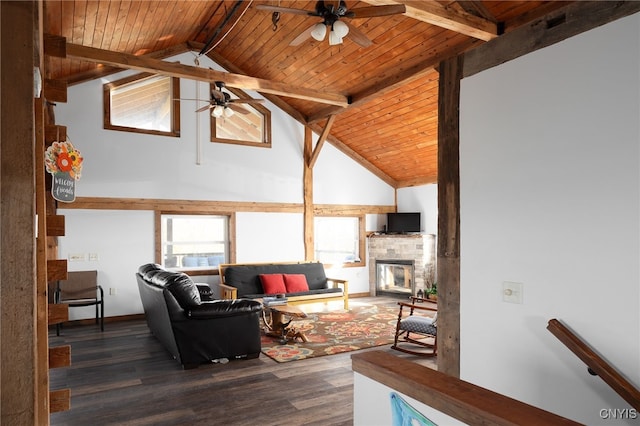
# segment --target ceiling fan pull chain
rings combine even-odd
[[[280,19],[280,12],[275,12],[275,10],[272,14],[272,18],[273,28],[272,26],[273,31],[276,31],[277,29],[278,23]]]

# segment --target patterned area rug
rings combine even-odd
[[[262,352],[279,363],[358,350],[393,343],[398,313],[398,308],[370,305],[352,307],[349,312],[342,311],[321,313],[309,313],[307,318],[294,320],[292,324],[296,330],[304,333],[309,342],[301,342],[299,338],[282,345],[279,339],[262,335]]]

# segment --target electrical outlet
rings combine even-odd
[[[92,261],[98,261],[98,254],[96,253],[89,253],[89,260]]]
[[[86,258],[84,253],[76,253],[74,254],[70,254],[69,253],[68,258],[70,262],[79,261],[85,261]]]
[[[116,288],[111,287],[109,290],[109,294],[113,296],[114,295],[116,295]]]

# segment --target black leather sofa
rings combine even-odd
[[[169,271],[156,264],[144,264],[137,270],[136,277],[147,323],[152,333],[185,369],[194,368],[200,365],[226,359],[230,360],[255,358],[259,356],[261,349],[260,324],[261,302],[246,299],[226,300],[202,300],[198,287],[189,276],[183,273]]]

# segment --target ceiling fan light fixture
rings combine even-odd
[[[344,38],[349,32],[349,28],[347,24],[339,20],[335,21],[337,22],[334,22],[332,30],[341,38]]]
[[[334,45],[342,44],[343,40],[334,30],[332,30],[329,35],[329,45],[333,46]]]
[[[224,111],[224,107],[218,105],[214,107],[211,113],[212,116],[218,118],[222,116]]]
[[[228,118],[234,115],[234,111],[230,108],[229,107],[225,107],[224,110],[224,116]]]
[[[317,23],[313,28],[311,32],[311,35],[315,40],[320,41],[324,40],[327,30],[326,25],[323,23]]]

